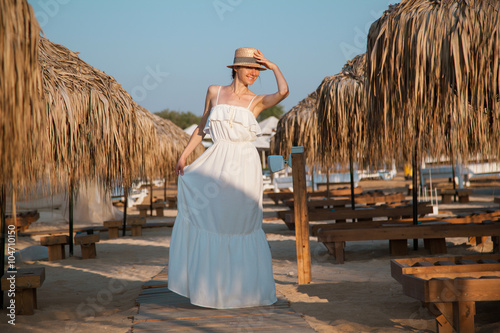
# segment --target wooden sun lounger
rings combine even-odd
[[[428,224],[412,225],[386,225],[355,228],[350,227],[335,229],[317,230],[318,241],[324,243],[330,253],[334,255],[338,264],[344,263],[345,257],[344,247],[346,241],[383,240],[389,240],[389,246],[392,255],[406,255],[408,252],[407,239],[424,239],[425,246],[429,249],[432,254],[446,253],[446,245],[445,238],[450,237],[466,237],[491,236],[494,243],[494,252],[498,252],[499,248],[498,244],[500,235],[500,222],[479,223],[467,224],[454,224],[443,222],[432,222]]]
[[[391,274],[403,287],[404,294],[424,302],[436,319],[437,332],[441,333],[464,332],[474,332],[475,301],[500,301],[500,255],[478,255],[476,256],[441,257],[401,259],[391,259]]]

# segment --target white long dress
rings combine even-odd
[[[248,108],[223,104],[218,104],[218,95],[216,104],[212,109],[204,131],[210,134],[214,144],[208,149],[192,164],[184,168],[184,175],[178,178],[178,213],[173,230],[170,244],[168,282],[169,289],[179,294],[190,298],[191,303],[199,306],[215,308],[238,308],[273,304],[276,300],[275,282],[273,277],[271,253],[266,237],[262,229],[262,172],[258,154],[252,142],[260,132],[260,128],[252,112]]]

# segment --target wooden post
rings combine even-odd
[[[327,182],[327,197],[329,200],[330,196],[330,184],[329,173],[330,169],[331,168],[327,167],[327,180],[326,178]]]
[[[304,151],[303,147],[292,147],[291,160],[292,158],[292,169],[294,197],[294,210],[295,224],[296,246],[297,254],[298,276],[299,284],[307,284],[311,282],[311,259],[310,252],[309,229],[307,202],[305,163]]]
[[[3,277],[5,274],[5,248],[7,231],[6,222],[6,188],[5,184],[0,184],[0,243],[0,267]],[[3,289],[0,293],[0,308],[4,309],[4,292]]]
[[[12,224],[13,222],[16,238],[17,240],[17,220],[16,201],[16,192],[14,186],[12,188],[12,210],[11,208],[12,216]]]

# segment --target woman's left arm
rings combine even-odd
[[[277,104],[287,97],[289,93],[288,85],[285,79],[278,66],[264,57],[264,55],[259,50],[254,53],[254,57],[256,58],[258,63],[273,71],[275,76],[278,87],[278,91],[273,94],[264,95],[256,104],[254,108],[254,113],[257,113],[257,115],[263,110],[271,107]]]

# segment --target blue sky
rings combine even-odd
[[[167,108],[179,111],[190,111],[198,115],[202,115],[207,87],[211,84],[227,85],[231,82],[230,71],[226,66],[232,63],[235,48],[246,46],[255,47],[261,50],[268,59],[278,64],[289,84],[290,94],[282,103],[286,112],[318,87],[323,77],[338,73],[347,60],[366,51],[366,36],[371,23],[378,19],[393,1],[381,0],[312,0],[141,0],[27,0],[32,6],[43,31],[48,39],[79,53],[81,59],[112,76],[128,91],[137,102],[152,112],[157,112]],[[256,94],[271,93],[277,89],[272,71],[265,71],[251,88]]]

